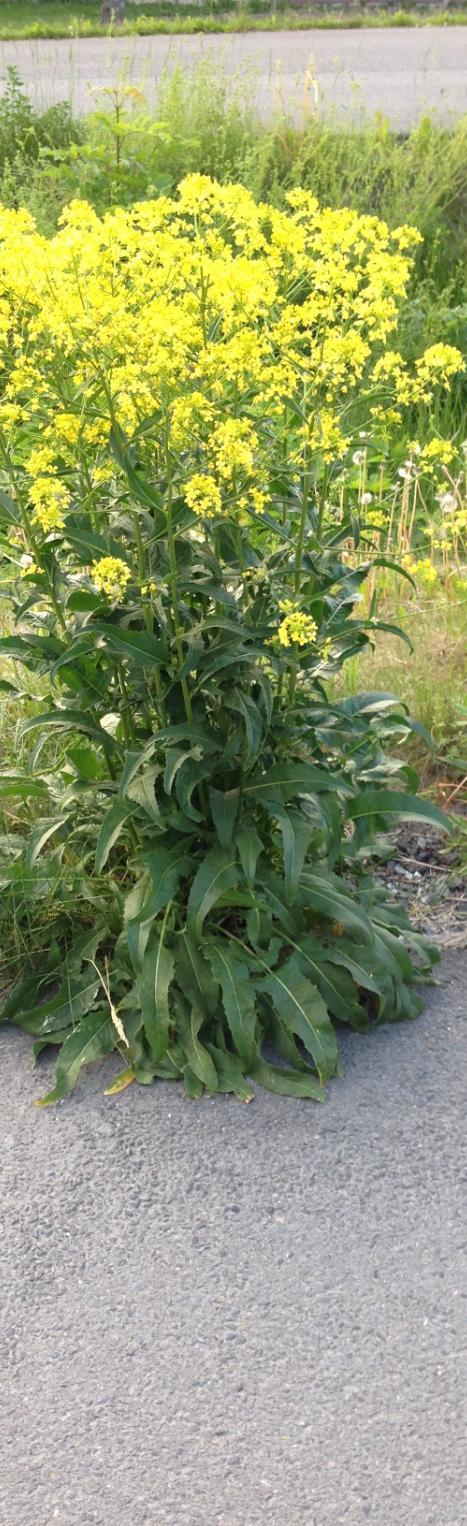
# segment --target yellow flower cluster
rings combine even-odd
[[[424,395],[430,375],[447,385],[459,362],[450,346],[432,346],[410,378],[401,360],[383,359],[408,282],[417,232],[404,228],[391,232],[383,221],[348,210],[321,209],[309,191],[291,192],[287,212],[257,203],[242,186],[224,186],[198,174],[186,177],[175,196],[112,209],[101,219],[86,202],[73,201],[63,214],[58,234],[49,240],[39,236],[31,215],[0,208],[0,325],[15,341],[4,348],[0,424],[12,431],[22,463],[26,438],[34,456],[33,477],[53,476],[64,460],[71,489],[79,491],[116,479],[109,440],[110,408],[126,434],[145,426],[139,444],[155,480],[167,446],[176,458],[180,482],[197,513],[218,514],[220,490],[228,488],[228,513],[242,513],[242,494],[266,490],[272,469],[271,426],[277,460],[300,472],[305,453],[315,453],[331,464],[348,445],[339,420],[354,395],[377,379],[411,402],[414,388]],[[64,490],[50,489],[44,527],[65,510]],[[284,398],[299,399],[303,420],[284,409]],[[35,485],[41,507],[46,489]],[[193,486],[200,477],[205,494]]]
[[[93,583],[97,590],[103,593],[114,602],[123,597],[128,583],[131,577],[131,573],[129,568],[122,559],[112,556],[106,556],[93,562],[91,570]]]
[[[220,490],[213,477],[198,472],[186,483],[185,494],[187,504],[197,514],[206,518],[212,518],[219,514],[222,508],[222,502]]]
[[[281,610],[285,611],[283,619],[278,628],[277,634],[280,644],[285,647],[295,645],[302,647],[315,642],[318,627],[314,619],[298,609],[289,601],[283,601],[280,606]]]
[[[38,525],[45,534],[62,530],[64,526],[64,513],[70,501],[70,496],[64,485],[53,476],[38,476],[31,484],[29,488],[29,498],[33,508],[33,522]]]

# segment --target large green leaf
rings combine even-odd
[[[219,1003],[218,982],[212,976],[210,967],[204,956],[204,946],[202,952],[186,931],[182,931],[177,938],[176,967],[177,980],[183,993],[195,1008],[209,1015],[215,1016]]]
[[[51,1035],[75,1024],[92,1009],[100,984],[99,977],[87,973],[81,977],[64,982],[58,992],[35,1007],[21,1010],[15,1014],[15,1023],[23,1030],[38,1036]]]
[[[338,1058],[336,1036],[324,1001],[317,988],[304,976],[299,956],[295,953],[278,969],[269,971],[260,988],[269,993],[278,1017],[285,1029],[299,1036],[315,1063],[320,1079],[323,1083],[335,1072]]]
[[[107,645],[121,656],[130,658],[133,662],[143,667],[149,667],[163,657],[165,649],[163,643],[153,635],[145,631],[133,631],[117,625],[103,622],[95,622],[92,627],[92,632],[105,638]]]
[[[238,828],[235,834],[235,842],[238,850],[243,871],[248,885],[252,888],[255,878],[257,862],[263,848],[263,844],[254,827],[245,825]]]
[[[219,1089],[224,1092],[233,1092],[238,1099],[246,1103],[250,1102],[253,1097],[252,1089],[245,1080],[244,1073],[241,1062],[236,1056],[210,1042],[206,1047],[214,1063],[218,1078]]]
[[[310,763],[299,761],[295,763],[274,764],[265,774],[254,775],[244,787],[243,792],[244,797],[252,797],[260,803],[267,800],[287,804],[299,795],[312,794],[324,789],[329,792],[330,788],[342,788],[344,781],[336,775],[334,781],[330,774]]]
[[[26,864],[28,868],[32,868],[45,845],[58,830],[66,824],[67,817],[63,816],[62,817],[46,818],[41,819],[36,825],[29,838],[26,849]]]
[[[281,832],[283,845],[285,896],[286,902],[290,905],[295,899],[307,852],[313,832],[313,825],[303,817],[299,811],[288,811],[272,802],[265,806],[271,816],[277,820]]]
[[[258,1016],[256,1006],[256,994],[251,978],[250,970],[241,949],[230,940],[206,940],[204,948],[215,979],[221,987],[223,1004],[235,1050],[240,1059],[247,1064],[253,1056]]]
[[[366,790],[355,798],[348,804],[347,813],[350,819],[356,821],[366,817],[379,816],[384,817],[393,816],[396,820],[411,819],[418,819],[436,826],[445,831],[452,830],[450,820],[437,806],[426,800],[407,794],[382,790]]]
[[[336,876],[327,878],[313,873],[306,868],[301,877],[301,899],[304,905],[309,907],[328,920],[357,930],[363,938],[371,939],[372,931],[370,922],[364,911],[349,894],[345,894],[343,886],[339,884]]]
[[[82,1018],[79,1024],[65,1041],[59,1055],[56,1066],[56,1085],[37,1105],[45,1106],[60,1100],[68,1094],[74,1085],[82,1066],[98,1059],[112,1051],[115,1046],[115,1030],[107,1014],[97,1011]]]
[[[46,781],[37,777],[34,778],[27,775],[19,775],[8,771],[4,771],[0,773],[0,799],[8,797],[21,797],[25,798],[30,795],[38,795],[46,793],[48,787]]]
[[[128,819],[135,814],[137,807],[133,802],[115,799],[109,808],[102,822],[97,841],[95,853],[95,864],[96,872],[100,873],[106,864],[110,851],[118,839]]]
[[[320,1102],[325,1102],[326,1095],[322,1087],[311,1074],[297,1070],[268,1063],[263,1058],[258,1058],[249,1070],[250,1076],[267,1090],[275,1094],[303,1098],[308,1098]]]
[[[144,956],[142,969],[138,982],[144,1029],[155,1062],[162,1060],[168,1049],[170,1034],[170,1022],[169,993],[174,974],[175,960],[174,951],[165,943],[165,927],[152,929]]]
[[[237,788],[224,792],[211,787],[209,791],[209,798],[212,818],[220,844],[224,847],[228,846],[231,842],[234,828],[238,813],[240,797],[240,790]]]
[[[300,937],[299,943],[293,945],[300,956],[300,961],[303,969],[317,986],[329,1011],[336,1020],[347,1023],[352,1012],[357,1016],[358,1008],[356,992],[349,974],[346,981],[342,981],[332,968],[333,950],[326,947],[310,932]]]
[[[219,1083],[217,1071],[211,1055],[199,1037],[203,1022],[203,1014],[193,1010],[189,1019],[180,1020],[183,1046],[188,1064],[191,1070],[198,1079],[211,1092],[217,1092]]]
[[[190,872],[191,862],[186,842],[170,849],[162,844],[144,855],[142,860],[148,870],[152,882],[152,886],[139,912],[139,920],[143,921],[154,918],[167,904],[175,896],[182,878]]]
[[[238,868],[234,851],[217,846],[209,850],[198,869],[191,887],[187,908],[187,928],[196,941],[201,938],[205,919],[211,909],[225,892],[238,883]]]

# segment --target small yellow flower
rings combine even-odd
[[[96,588],[114,601],[120,599],[124,594],[131,575],[129,567],[119,557],[107,556],[93,562],[92,567],[92,579]]]
[[[280,607],[288,610],[278,628],[277,634],[280,644],[287,648],[292,645],[305,646],[315,641],[318,627],[314,619],[291,605],[289,601],[283,601]]]
[[[221,512],[222,502],[220,490],[213,478],[205,474],[197,473],[186,483],[185,496],[187,504],[194,512],[202,517],[211,518]]]

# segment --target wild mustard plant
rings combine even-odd
[[[0,221],[0,317],[3,339],[3,389],[0,411],[2,545],[16,625],[0,648],[48,679],[47,707],[27,720],[22,734],[54,732],[63,742],[49,769],[33,754],[28,772],[2,774],[4,795],[44,794],[44,817],[33,826],[25,854],[32,879],[41,853],[55,882],[57,948],[14,987],[3,1012],[36,1037],[36,1052],[49,1043],[60,1046],[53,1100],[66,1094],[84,1062],[116,1047],[125,1059],[124,1080],[183,1079],[190,1096],[227,1089],[247,1100],[254,1079],[275,1090],[319,1098],[339,1062],[333,1019],[361,1028],[420,1010],[412,982],[429,970],[433,952],[375,887],[368,866],[376,834],[407,814],[444,823],[437,809],[416,800],[413,770],[385,750],[413,725],[395,697],[371,693],[329,703],[325,682],[370,642],[379,622],[359,608],[362,586],[385,558],[371,553],[364,559],[367,455],[372,434],[391,442],[405,409],[448,383],[463,362],[452,346],[435,346],[410,369],[390,347],[418,235],[348,211],[322,210],[307,191],[292,192],[287,213],[256,203],[244,189],[194,175],[182,182],[176,195],[98,216],[87,203],[72,202],[52,240],[41,237],[28,213],[2,210]],[[341,488],[357,469],[359,502]],[[362,397],[368,425],[362,445]],[[74,913],[62,915],[64,891]]]

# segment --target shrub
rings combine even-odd
[[[0,502],[16,630],[1,641],[2,652],[45,678],[50,693],[45,709],[26,718],[22,737],[39,732],[40,742],[24,772],[3,771],[3,797],[42,798],[44,812],[12,867],[21,884],[45,881],[56,937],[49,954],[19,979],[3,1012],[35,1037],[35,1054],[48,1044],[60,1046],[53,1100],[67,1094],[82,1064],[116,1047],[126,1062],[122,1081],[183,1078],[189,1096],[226,1089],[247,1101],[254,1080],[276,1091],[317,1098],[339,1065],[335,1023],[362,1028],[420,1010],[413,983],[429,971],[434,952],[376,887],[368,866],[379,832],[408,814],[444,824],[440,812],[416,798],[413,770],[385,750],[416,726],[393,695],[369,693],[329,702],[325,682],[370,641],[380,622],[358,609],[364,580],[385,558],[373,554],[362,483],[362,406],[376,439],[397,435],[403,411],[447,385],[461,358],[450,346],[434,346],[409,370],[389,345],[418,235],[348,211],[321,211],[310,193],[291,192],[287,214],[254,202],[246,190],[193,175],[180,184],[178,195],[97,216],[87,203],[71,203],[53,240],[40,237],[28,213],[2,211],[0,254],[5,377],[0,416],[3,485]],[[41,746],[51,733],[60,743],[43,764]]]

